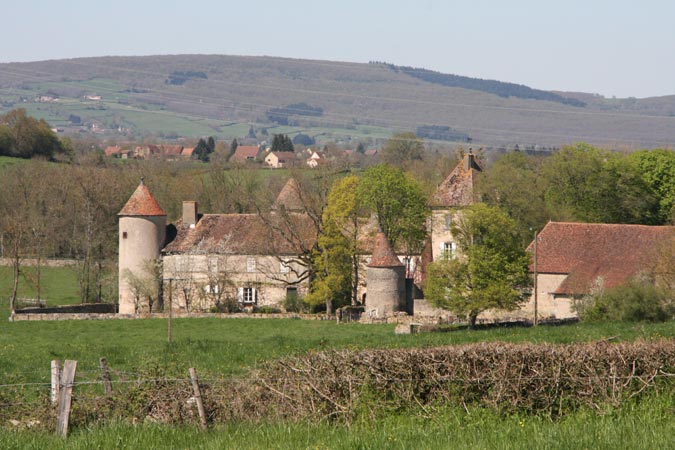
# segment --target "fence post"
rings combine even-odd
[[[109,369],[107,365],[107,360],[105,357],[101,357],[99,361],[100,362],[101,378],[102,378],[105,392],[105,395],[110,395],[112,392],[112,386]]]
[[[194,395],[197,405],[200,421],[201,429],[206,430],[207,428],[207,421],[200,390],[197,377],[196,372],[194,368],[189,368],[189,371],[194,393]]]
[[[61,368],[61,364],[60,360],[51,360],[51,393],[50,398],[52,405],[56,405],[58,401],[60,389]]]
[[[75,360],[65,360],[64,367],[62,374],[59,399],[58,408],[56,433],[64,437],[67,436],[72,397],[73,384],[77,363]]]

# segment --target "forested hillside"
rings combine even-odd
[[[149,138],[170,140],[208,136],[229,140],[245,136],[261,141],[276,133],[309,135],[320,144],[337,140],[346,144],[366,141],[376,145],[393,134],[408,131],[435,130],[425,138],[448,146],[471,145],[488,147],[559,146],[581,141],[608,148],[650,148],[670,146],[675,142],[675,96],[644,99],[610,99],[590,94],[541,91],[517,84],[475,79],[425,70],[379,64],[364,64],[261,57],[203,55],[168,55],[164,56],[86,58],[22,63],[0,64],[0,114],[22,106],[32,116],[67,134],[94,136],[125,141]]]

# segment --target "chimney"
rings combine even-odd
[[[465,159],[464,161],[465,165],[464,167],[465,171],[467,171],[472,168],[474,167],[474,155],[470,150],[469,153],[465,155]]]
[[[188,228],[194,228],[198,220],[198,203],[195,201],[183,201],[183,225]]]

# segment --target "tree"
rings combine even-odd
[[[546,202],[549,210],[556,213],[558,219],[592,222],[617,223],[635,223],[652,224],[658,221],[658,203],[655,194],[644,181],[638,167],[621,155],[601,150],[583,143],[561,149],[543,163],[541,171]]]
[[[229,160],[231,156],[235,154],[236,150],[239,145],[237,139],[233,139],[230,145],[230,147],[229,154],[227,158]]]
[[[538,160],[520,152],[510,152],[499,158],[489,169],[484,171],[477,179],[478,198],[489,205],[498,206],[516,221],[523,242],[530,242],[532,234],[532,230],[540,230],[551,216],[546,206],[540,184]]]
[[[55,155],[62,152],[63,148],[58,138],[44,119],[38,120],[27,115],[25,109],[21,108],[10,111],[4,116],[0,117],[0,123],[7,127],[0,132],[0,152],[4,155],[24,158],[41,157],[49,160],[53,159]]]
[[[355,176],[349,176],[338,180],[334,183],[328,195],[326,207],[323,212],[323,230],[318,239],[315,261],[315,279],[312,284],[310,294],[306,300],[311,304],[325,303],[329,311],[337,304],[344,304],[346,298],[354,306],[357,302],[357,291],[359,283],[360,266],[358,242],[361,220],[361,209],[357,200],[356,192],[359,184],[359,178]]]
[[[406,162],[414,160],[421,160],[423,156],[424,150],[423,140],[419,138],[412,132],[406,132],[397,134],[391,137],[384,146],[381,151],[381,155],[384,162],[397,167],[402,167]]]
[[[427,215],[426,198],[417,182],[404,174],[401,170],[386,164],[380,164],[369,168],[365,171],[357,189],[358,202],[366,209],[376,214],[378,223],[380,229],[394,246],[402,244],[408,256],[419,252],[426,236],[426,221]]]
[[[208,162],[210,158],[210,154],[215,150],[215,141],[213,137],[209,137],[208,141],[201,138],[199,140],[193,151],[193,158],[197,159],[203,162]]]
[[[293,142],[291,140],[288,135],[282,134],[274,134],[272,142],[271,151],[276,152],[293,152],[294,150]]]
[[[452,232],[457,241],[459,251],[457,258],[435,261],[429,265],[425,293],[426,298],[435,306],[451,310],[461,317],[468,317],[470,328],[474,328],[478,315],[488,309],[516,309],[526,298],[525,289],[531,282],[528,272],[529,257],[521,245],[514,221],[498,208],[479,203],[468,208],[453,225]]]
[[[675,223],[675,151],[663,149],[656,149],[652,150],[644,150],[636,152],[630,155],[629,159],[636,164],[643,180],[658,196],[659,204],[658,218],[661,223]]]

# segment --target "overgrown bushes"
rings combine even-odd
[[[634,321],[663,322],[671,319],[675,313],[675,304],[671,294],[647,281],[634,280],[626,284],[610,289],[600,291],[582,299],[575,304],[575,309],[583,321]]]

